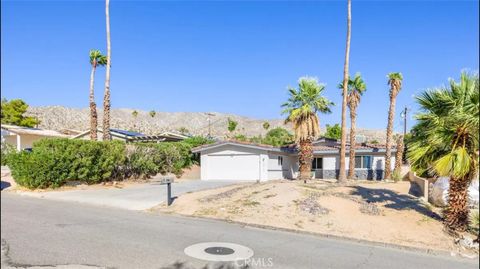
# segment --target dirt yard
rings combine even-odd
[[[386,243],[437,250],[456,251],[457,249],[452,238],[443,231],[443,227],[438,214],[440,210],[431,208],[421,202],[415,197],[408,194],[410,186],[409,182],[389,183],[358,183],[345,186],[339,186],[332,182],[320,181],[305,183],[293,181],[272,181],[263,183],[247,183],[216,189],[186,194],[179,197],[171,207],[167,208],[163,204],[151,210],[155,212],[172,213],[221,219],[246,223],[273,226],[277,227]]]

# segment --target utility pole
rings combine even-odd
[[[405,106],[404,110],[401,112],[401,116],[404,120],[404,134],[403,132],[404,137],[405,137],[407,130],[407,118],[408,108]]]
[[[208,117],[208,137],[211,138],[211,116],[215,116],[215,114],[211,113],[206,113],[206,114]]]

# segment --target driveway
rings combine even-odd
[[[53,200],[71,201],[95,205],[105,206],[133,210],[145,210],[155,206],[161,203],[165,203],[167,198],[167,193],[166,186],[156,182],[127,186],[123,188],[106,188],[98,189],[78,190],[39,192],[22,192],[19,194],[24,195]],[[184,193],[222,187],[239,183],[239,181],[208,181],[195,180],[175,183],[172,184],[172,197],[178,196]]]

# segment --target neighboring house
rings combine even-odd
[[[127,142],[174,142],[183,140],[189,137],[183,135],[170,132],[165,132],[159,135],[154,135],[152,136],[143,134],[138,132],[122,130],[118,129],[110,129],[110,133],[113,140],[121,140]],[[74,139],[81,139],[90,140],[90,132],[91,131],[87,130],[71,138]],[[101,129],[97,129],[97,136],[99,141],[101,141],[103,136],[103,132]]]
[[[39,140],[43,138],[54,137],[65,138],[69,137],[69,136],[53,130],[47,130],[35,128],[31,128],[12,125],[2,124],[1,127],[1,141],[14,146],[18,151],[26,149],[32,148],[34,142]]]
[[[192,149],[192,152],[201,154],[201,180],[258,180],[262,181],[278,179],[292,179],[297,177],[299,168],[298,161],[298,152],[295,145],[279,147],[235,141],[223,141],[212,144],[205,145]],[[332,179],[337,177],[339,172],[339,151],[340,145],[337,140],[323,138],[313,142],[314,158],[312,164],[312,172],[316,178]],[[359,144],[356,148],[356,164],[355,171],[357,179],[374,179],[378,180],[383,178],[385,146],[375,145]],[[347,145],[347,156],[345,162],[348,170],[349,158],[349,149]],[[395,159],[393,156],[391,169],[394,168]],[[391,152],[397,152],[394,147]]]

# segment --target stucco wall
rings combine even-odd
[[[270,152],[268,155],[268,180],[281,179],[292,179],[296,177],[295,171],[297,159],[290,156],[286,154],[278,153],[274,153]],[[283,160],[281,165],[279,164],[278,159],[279,156],[281,156]]]
[[[21,134],[20,137],[20,147],[22,150],[26,148],[31,148],[33,147],[33,143],[41,139],[46,138],[45,136],[32,135],[26,134]],[[5,142],[17,148],[17,135],[10,135],[3,138],[5,138]]]

